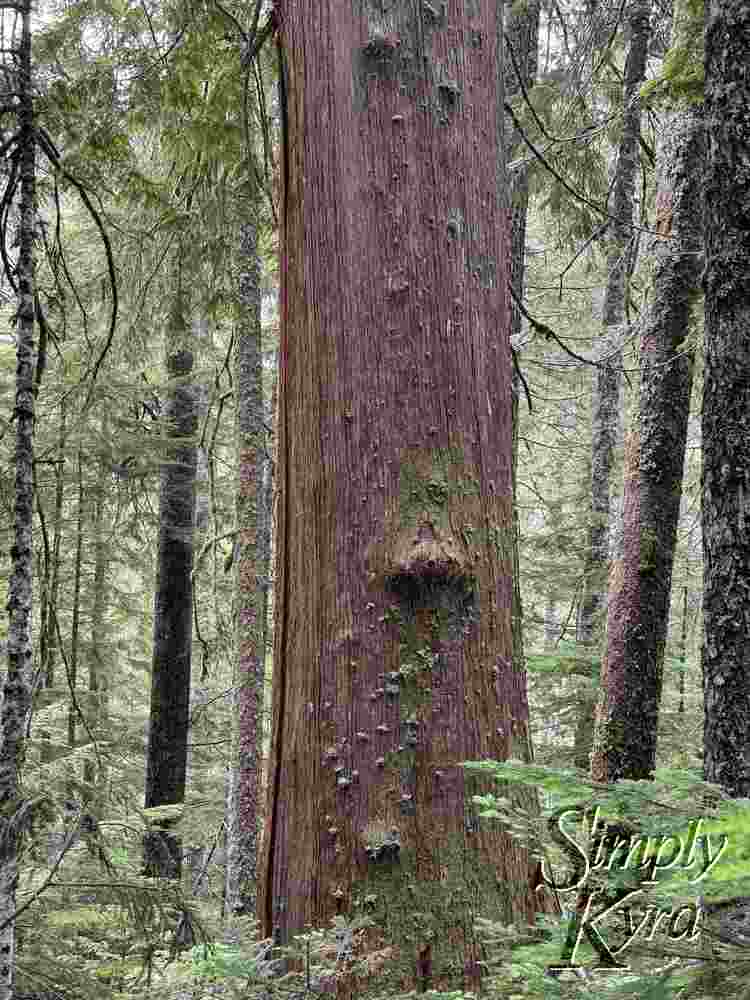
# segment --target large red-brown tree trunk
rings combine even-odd
[[[446,979],[449,965],[472,980],[477,956],[471,917],[489,902],[497,919],[530,918],[536,902],[528,887],[528,856],[497,829],[478,825],[460,761],[526,754],[528,721],[525,675],[511,660],[511,397],[506,284],[509,228],[502,173],[502,36],[495,0],[463,5],[288,0],[278,6],[286,61],[287,156],[282,264],[278,526],[276,567],[273,730],[259,905],[264,931],[282,940],[310,923],[319,927],[369,894],[376,926],[406,960],[405,972],[425,985]]]

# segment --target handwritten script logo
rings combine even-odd
[[[702,818],[692,821],[686,836],[674,834],[656,836],[615,834],[601,817],[601,806],[587,813],[582,808],[568,808],[556,813],[549,821],[550,834],[571,861],[572,869],[564,879],[542,864],[542,883],[559,893],[578,893],[560,963],[547,969],[552,974],[583,968],[575,962],[578,949],[585,937],[597,953],[600,963],[596,968],[604,971],[627,968],[619,959],[638,937],[651,942],[660,928],[672,942],[699,937],[702,911],[699,901],[677,907],[649,905],[635,917],[633,909],[646,901],[646,887],[657,884],[657,873],[678,870],[694,873],[687,881],[692,884],[700,883],[719,860],[728,845],[728,836],[721,834],[713,842],[709,833],[701,834]],[[588,883],[593,872],[631,871],[639,873],[637,887],[592,888]],[[624,939],[619,933],[617,946],[603,935],[606,919],[615,914],[621,915],[624,921]],[[588,850],[567,829],[572,822],[582,823],[589,820]]]

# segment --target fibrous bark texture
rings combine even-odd
[[[748,274],[750,257],[750,82],[747,68],[750,48],[750,8],[741,0],[707,3],[705,46],[706,81],[705,86],[707,149],[705,252],[705,372],[702,429],[703,447],[704,644],[703,661],[705,707],[704,766],[706,778],[723,786],[733,797],[750,795],[750,547],[748,543],[750,483],[750,285]]]
[[[265,653],[263,571],[263,526],[261,517],[263,490],[263,459],[265,439],[262,383],[260,263],[257,246],[257,224],[252,215],[243,221],[240,234],[240,322],[237,359],[238,483],[236,502],[237,534],[237,641],[236,700],[238,719],[238,760],[231,774],[226,894],[227,910],[235,914],[255,911],[256,891],[258,804]]]
[[[173,440],[161,470],[157,578],[155,598],[152,679],[145,796],[145,808],[182,803],[185,793],[191,673],[194,529],[195,517],[195,485],[197,454],[195,435],[197,430],[199,391],[190,377],[193,367],[193,352],[178,343],[177,331],[171,329],[168,334],[167,370],[170,380],[166,410],[167,435]],[[180,845],[176,837],[167,833],[168,822],[145,839],[145,865],[150,874],[178,878],[181,868]],[[178,317],[171,322],[182,325]]]
[[[704,155],[703,117],[693,110],[670,114],[663,127],[660,147],[657,201],[657,228],[660,238],[654,249],[653,305],[641,337],[640,397],[637,424],[626,444],[624,495],[624,538],[622,562],[612,572],[596,744],[592,773],[599,781],[648,778],[654,770],[663,660],[669,613],[673,559],[679,513],[694,358],[684,344],[689,325],[691,299],[697,291],[702,264],[702,190]]]
[[[19,834],[12,821],[20,804],[20,771],[23,760],[27,719],[31,704],[33,537],[33,496],[34,376],[35,360],[34,327],[35,264],[34,255],[35,207],[35,132],[31,74],[31,5],[23,4],[21,38],[14,63],[17,68],[20,194],[19,247],[16,276],[18,305],[16,320],[15,469],[14,504],[14,543],[10,551],[12,569],[8,589],[8,667],[4,685],[1,716],[0,773],[0,1000],[12,1000],[15,968],[15,921]]]
[[[282,263],[278,521],[275,605],[273,731],[259,906],[264,932],[285,939],[308,923],[323,927],[335,913],[347,914],[367,893],[377,933],[396,944],[412,978],[424,985],[449,977],[449,965],[472,981],[478,969],[471,914],[489,904],[498,919],[530,917],[536,905],[528,885],[529,856],[497,829],[478,825],[461,761],[527,753],[528,713],[524,671],[512,661],[512,545],[511,386],[506,283],[510,232],[502,174],[502,35],[495,0],[459,5],[285,2],[279,5],[287,64],[287,156]]]
[[[622,352],[634,200],[640,130],[640,105],[637,94],[644,79],[650,31],[650,3],[646,0],[631,0],[627,20],[630,44],[624,72],[622,128],[614,180],[607,262],[608,273],[603,310],[603,326],[593,400],[592,430],[591,519],[585,567],[585,591],[581,606],[577,630],[577,640],[586,646],[593,642],[598,615],[606,600],[607,570],[609,558],[610,497],[620,415]]]

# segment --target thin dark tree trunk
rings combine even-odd
[[[57,461],[55,465],[55,504],[50,578],[46,624],[43,647],[40,653],[40,658],[44,687],[51,688],[55,680],[55,659],[57,648],[57,607],[60,579],[60,552],[63,530],[63,508],[65,473],[65,458],[64,451],[66,435],[66,420],[67,408],[64,396],[60,403],[60,422]]]
[[[55,487],[55,499],[51,547],[45,547],[44,577],[40,599],[43,605],[40,616],[39,641],[39,681],[35,678],[35,692],[41,687],[47,690],[53,688],[58,637],[57,609],[60,585],[60,551],[63,529],[63,506],[65,475],[66,409],[64,395],[60,403],[60,418],[57,459],[54,465]],[[40,730],[39,735],[41,742],[41,760],[44,764],[52,759],[51,733],[47,730]],[[36,492],[40,523],[45,523],[40,495]]]
[[[680,648],[680,664],[678,678],[678,691],[679,695],[678,714],[683,715],[685,711],[684,694],[685,696],[685,676],[687,660],[687,625],[688,603],[688,588],[686,585],[683,589],[682,622]]]
[[[698,293],[702,251],[702,168],[704,161],[704,129],[701,114],[692,110],[671,114],[662,131],[657,202],[657,228],[663,240],[654,249],[656,264],[651,311],[642,334],[639,412],[626,446],[624,492],[624,540],[622,561],[614,566],[608,608],[607,641],[603,664],[602,687],[592,774],[600,781],[649,778],[655,766],[658,719],[676,537],[692,383],[693,357],[683,344],[689,328],[691,302]]]
[[[705,191],[705,356],[702,430],[703,454],[704,643],[702,656],[704,687],[704,770],[706,779],[721,785],[733,798],[750,796],[750,547],[748,540],[750,513],[750,436],[747,417],[750,412],[750,175],[750,77],[747,66],[750,49],[750,7],[742,0],[726,0],[707,6],[705,42],[705,97],[708,155]]]
[[[541,6],[537,0],[532,0],[518,8],[508,8],[504,23],[506,48],[511,51],[511,58],[504,57],[504,94],[506,101],[532,87],[535,81],[538,67],[538,37]],[[513,502],[513,601],[512,611],[513,663],[524,672],[526,667],[523,631],[523,609],[521,591],[519,544],[520,528],[517,500],[517,474],[521,395],[520,350],[518,345],[516,361],[512,371],[512,478]],[[524,292],[526,235],[529,194],[528,171],[524,166],[517,174],[508,178],[511,226],[510,271],[509,280],[517,297],[521,299]],[[508,115],[503,153],[506,165],[511,161],[521,142]],[[510,343],[516,343],[522,327],[522,313],[513,300],[510,307]],[[535,792],[529,795],[528,808],[536,813],[540,805]],[[527,746],[523,751],[523,760],[534,759],[530,733]],[[533,886],[538,883],[537,863],[533,863],[530,876]],[[539,895],[540,909],[547,904]]]
[[[459,767],[465,759],[500,759],[528,753],[528,710],[523,666],[513,662],[512,416],[507,267],[510,233],[503,173],[502,34],[495,0],[430,12],[416,5],[347,4],[290,0],[283,5],[287,137],[282,260],[278,526],[276,561],[273,731],[258,908],[264,933],[284,940],[308,923],[323,927],[335,914],[353,915],[359,890],[373,893],[375,934],[395,944],[393,971],[423,988],[455,979],[476,985],[479,967],[473,917],[486,912],[506,922],[531,919],[538,903],[529,886],[529,856],[497,827],[478,824],[471,795],[483,786]]]
[[[4,685],[1,717],[2,739],[0,749],[0,1000],[12,1000],[15,969],[15,918],[20,834],[13,821],[21,802],[20,774],[24,755],[27,717],[31,706],[33,575],[33,514],[34,492],[33,456],[35,399],[34,394],[35,348],[34,337],[35,258],[34,253],[35,209],[35,129],[31,74],[31,3],[21,4],[21,36],[14,67],[16,71],[19,133],[18,144],[20,187],[19,247],[16,273],[18,306],[16,317],[16,387],[14,411],[15,435],[14,541],[11,551],[11,573],[8,589],[8,668]]]
[[[505,25],[505,40],[514,57],[504,59],[504,76],[505,98],[510,99],[521,91],[522,85],[526,92],[534,83],[537,71],[540,4],[534,0],[517,9],[509,9]],[[518,370],[514,365],[512,380],[514,534],[513,645],[513,658],[516,663],[525,664],[523,637],[523,613],[520,583],[519,542],[520,531],[516,498],[516,483],[521,382]],[[522,297],[524,288],[526,227],[529,195],[528,172],[524,166],[518,174],[510,179],[511,241],[510,272],[509,279],[518,297]],[[517,305],[512,302],[510,333],[512,342],[522,330],[522,314]],[[520,140],[506,121],[507,139],[504,152],[507,164],[510,160]]]
[[[209,674],[209,646],[204,640],[198,623],[203,608],[199,606],[198,573],[205,551],[211,551],[211,567],[216,566],[216,541],[209,536],[215,528],[215,519],[212,527],[212,496],[209,454],[210,450],[206,423],[209,403],[208,386],[203,382],[196,386],[198,429],[203,435],[196,451],[195,506],[194,548],[200,553],[193,568],[193,613],[196,637],[201,649],[199,674],[197,659],[193,664],[194,679],[190,690],[190,715],[186,769],[186,788],[194,795],[200,797],[206,792],[205,774],[196,764],[195,745],[208,738],[210,723],[206,713],[210,699],[209,692],[204,683]],[[193,895],[205,896],[209,890],[205,862],[210,850],[202,837],[196,837],[195,841],[183,851],[188,862],[189,876],[185,881]],[[204,315],[193,322],[195,346],[199,357],[208,339],[209,325]],[[212,589],[216,589],[216,573],[211,572]]]
[[[68,710],[68,747],[71,754],[75,748],[78,711],[76,696],[79,652],[82,566],[85,517],[85,492],[83,476],[82,456],[80,449],[77,458],[77,479],[78,485],[75,558],[74,566],[73,599],[70,642],[70,653],[67,663],[67,681],[70,699]],[[73,775],[69,775],[69,798],[74,799]]]
[[[88,723],[90,734],[96,741],[105,734],[108,709],[107,647],[108,631],[106,611],[108,602],[108,572],[110,556],[110,541],[107,535],[106,505],[108,489],[111,478],[111,464],[102,455],[99,459],[96,483],[94,490],[93,532],[94,544],[94,584],[90,636],[90,646],[88,664]],[[84,764],[84,779],[94,812],[100,812],[106,797],[106,768],[97,753]],[[101,425],[102,438],[106,440],[109,428],[105,409]]]
[[[192,378],[194,359],[189,330],[182,313],[181,297],[179,292],[167,334],[167,370],[170,381],[167,391],[166,430],[170,446],[161,470],[157,577],[154,612],[154,636],[150,714],[145,795],[145,808],[181,804],[185,793],[189,720],[193,610],[192,572],[194,551],[196,448],[195,437],[198,423],[199,391]],[[181,843],[177,836],[169,832],[169,819],[155,823],[156,829],[146,835],[144,843],[144,864],[148,874],[178,878],[181,873]]]

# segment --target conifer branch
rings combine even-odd
[[[88,394],[84,406],[84,411],[89,405],[98,373],[111,346],[115,332],[118,307],[117,283],[113,251],[106,229],[100,216],[89,197],[85,186],[67,170],[61,161],[56,149],[45,129],[38,127],[37,132],[40,147],[51,163],[75,188],[99,231],[105,251],[112,295],[112,307],[109,328],[105,344],[94,366],[91,376]]]

